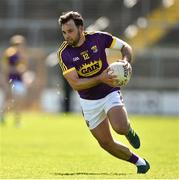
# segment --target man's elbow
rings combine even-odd
[[[76,91],[84,90],[83,89],[83,88],[77,80],[74,80],[74,81],[70,83],[70,86]]]
[[[83,89],[84,88],[79,87],[81,86],[75,85],[72,87],[75,91],[79,91]]]
[[[132,55],[132,47],[128,44],[126,43],[124,46],[124,48],[127,50],[125,51],[129,51],[127,52]]]

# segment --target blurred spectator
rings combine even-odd
[[[7,89],[7,85],[4,74],[2,72],[2,61],[0,61],[0,78],[1,76],[0,81],[0,123],[4,124],[5,120],[4,122],[4,108],[3,106],[5,102],[5,92],[7,92],[8,88]]]
[[[4,79],[4,82],[2,82],[4,85],[5,89],[5,99],[3,107],[2,120],[2,122],[5,122],[4,115],[4,113],[10,110],[14,111],[14,122],[16,126],[19,126],[21,121],[21,111],[24,107],[25,103],[25,98],[27,94],[27,85],[25,82],[26,79],[22,76],[27,72],[28,66],[28,57],[25,45],[26,45],[26,40],[23,36],[19,35],[15,35],[10,38],[10,45],[5,51],[3,55],[2,61],[2,71]]]

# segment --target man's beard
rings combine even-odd
[[[79,44],[80,38],[80,32],[78,30],[77,38],[73,41],[67,43],[73,46],[77,46],[78,42]]]

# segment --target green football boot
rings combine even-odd
[[[150,168],[150,164],[144,159],[146,163],[146,165],[137,166],[137,173],[139,174],[143,174],[147,173],[147,172]]]
[[[140,146],[140,141],[139,137],[131,127],[130,128],[128,134],[127,133],[126,137],[131,145],[136,149],[138,149]]]

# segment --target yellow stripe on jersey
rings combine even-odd
[[[89,35],[87,34],[92,35],[97,33],[101,34],[105,34],[111,36],[113,35],[107,32],[99,31],[84,31],[84,35]]]
[[[89,35],[96,34],[96,31],[84,31],[84,35]]]
[[[68,45],[67,42],[64,41],[60,47],[58,51],[58,57],[60,66],[63,72],[67,70],[67,66],[63,63],[62,57],[62,53],[63,51],[67,46]]]
[[[116,38],[113,37],[113,40],[109,48],[113,48],[116,43]]]
[[[74,70],[76,70],[75,67],[73,67],[69,69],[64,71],[63,74],[64,75]]]

